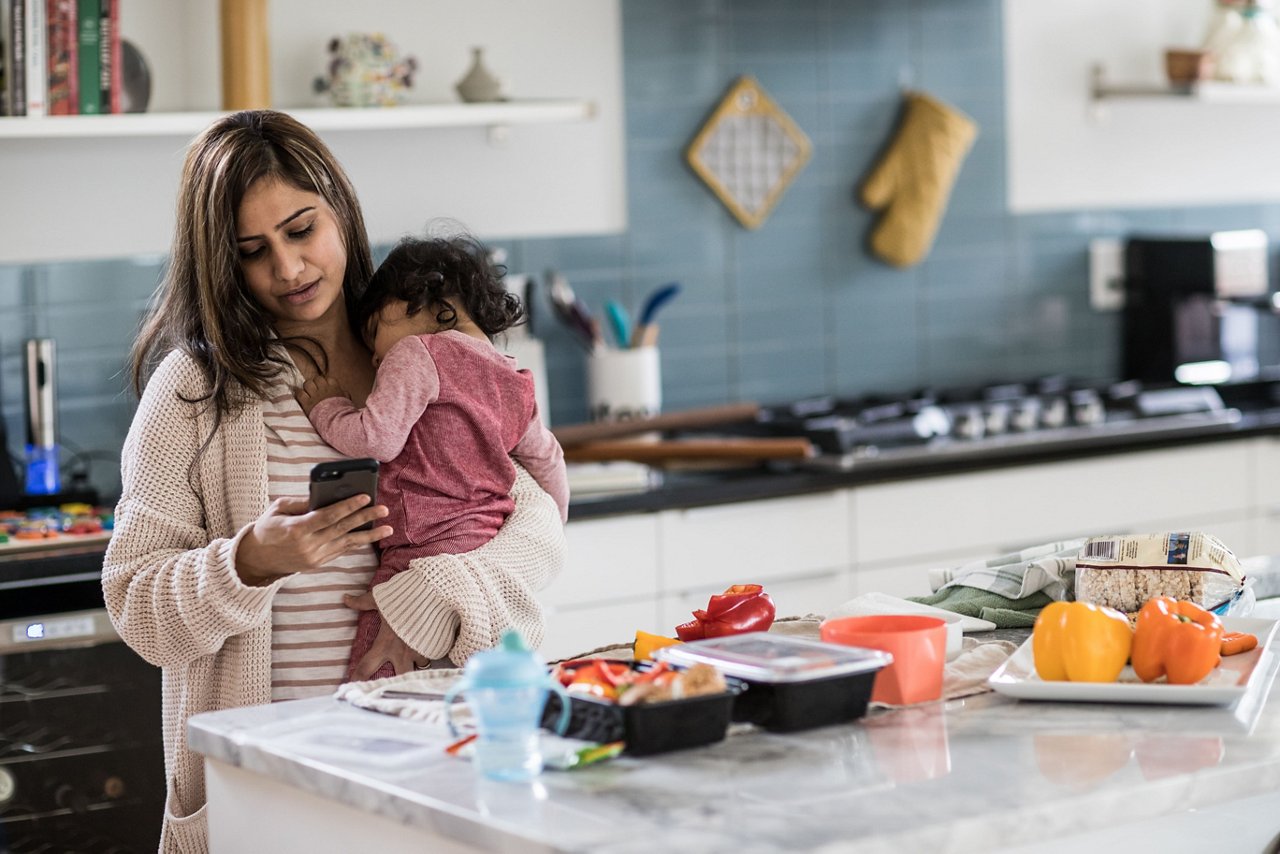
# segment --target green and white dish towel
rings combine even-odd
[[[1074,539],[1039,545],[1008,554],[955,567],[930,570],[929,581],[932,594],[924,597],[907,597],[913,601],[993,622],[998,628],[1031,627],[1041,609],[1050,602],[1073,598],[1075,561],[1084,539]]]

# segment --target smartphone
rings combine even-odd
[[[369,495],[372,503],[376,501],[379,464],[375,458],[359,458],[320,463],[312,468],[310,476],[310,508],[314,510],[361,493]],[[373,523],[369,522],[354,530],[370,530]]]

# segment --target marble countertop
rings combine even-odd
[[[1231,707],[1159,706],[1025,702],[990,693],[902,709],[875,709],[859,722],[782,735],[741,726],[716,745],[644,758],[625,757],[574,772],[548,771],[531,784],[497,783],[478,778],[468,761],[445,756],[448,733],[431,725],[384,716],[325,698],[203,714],[190,720],[189,738],[194,749],[212,758],[395,821],[487,850],[633,852],[664,849],[743,852],[839,848],[870,852],[986,850],[1221,804],[1280,789],[1280,702],[1267,702],[1280,658],[1269,654],[1261,689]]]

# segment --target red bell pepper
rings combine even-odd
[[[676,633],[680,640],[686,642],[694,640],[758,631],[767,631],[774,620],[776,609],[771,599],[757,583],[731,586],[722,594],[712,595],[706,608],[693,611],[694,620],[677,626]]]

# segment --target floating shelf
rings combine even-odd
[[[522,124],[560,123],[592,119],[595,114],[595,104],[582,100],[522,100],[501,102],[462,104],[457,103],[376,108],[283,109],[317,132],[472,127],[502,128]],[[0,139],[37,139],[166,136],[191,137],[226,112],[170,112],[87,116],[17,117],[0,119]]]
[[[1107,80],[1104,67],[1096,63],[1091,70],[1091,97],[1094,104],[1111,99],[1179,99],[1190,102],[1221,104],[1280,104],[1280,87],[1251,84],[1240,84],[1221,81],[1201,81],[1184,85],[1127,83],[1112,83]]]

